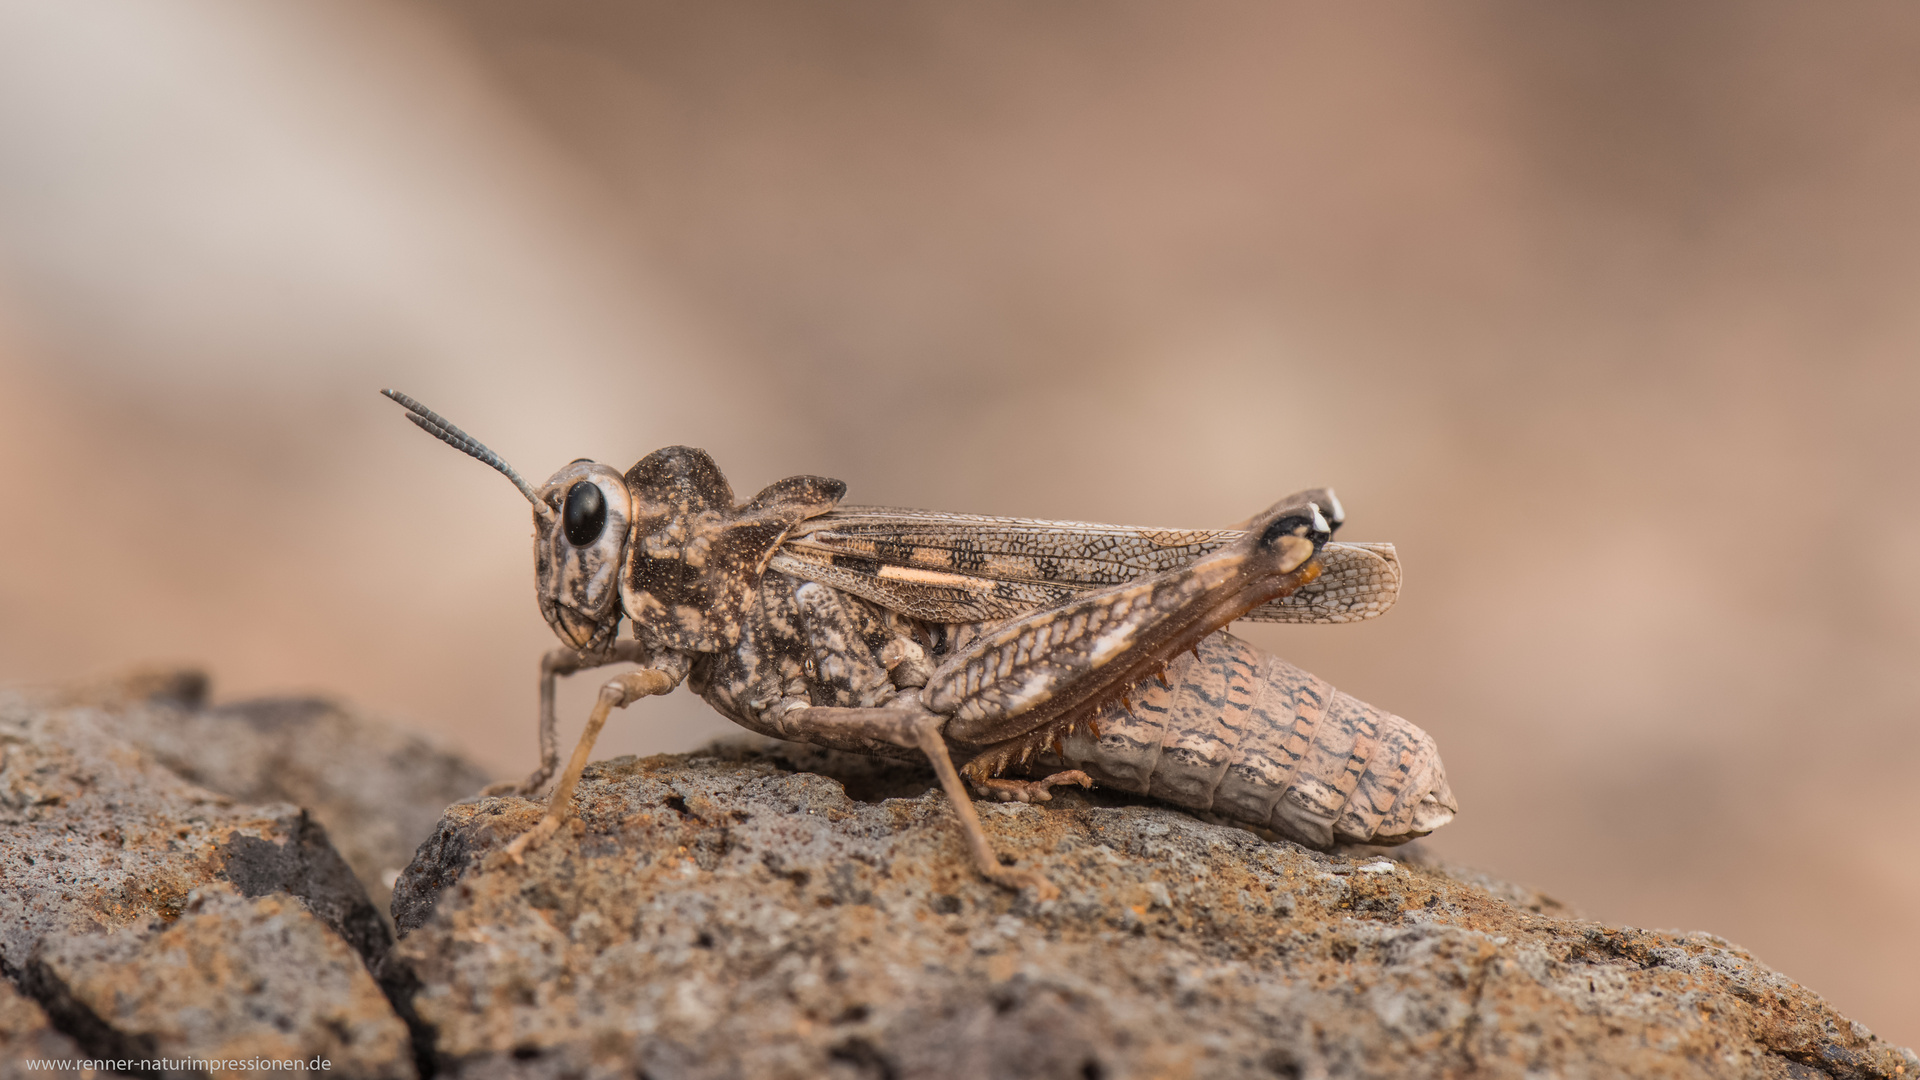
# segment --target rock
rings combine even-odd
[[[408,732],[322,698],[260,699],[199,710],[153,705],[130,709],[116,716],[116,730],[183,776],[210,789],[249,802],[292,802],[319,820],[380,911],[391,902],[391,882],[412,859],[416,846],[432,833],[446,805],[477,793],[489,780],[476,766]]]
[[[393,891],[397,946],[319,822],[277,798],[299,797],[340,821],[362,870],[395,862],[422,804],[470,791],[478,773],[342,708],[306,700],[206,709],[203,681],[162,677],[70,691],[63,707],[0,693],[0,967],[33,1001],[0,984],[0,1046],[9,1056],[326,1058],[342,1076],[565,1076],[1427,1076],[1440,1075],[1920,1077],[1920,1059],[1880,1041],[1802,988],[1712,935],[1641,931],[1574,919],[1554,900],[1474,873],[1368,849],[1325,855],[1125,796],[1067,791],[1051,807],[981,806],[1001,850],[1046,872],[1064,891],[1056,902],[1007,892],[977,879],[930,774],[915,766],[768,742],[594,765],[578,793],[582,819],[513,866],[498,849],[540,817],[540,805],[507,797],[447,807]]]
[[[45,709],[20,696],[0,694],[0,824],[7,828],[0,845],[0,962],[17,971],[38,941],[48,935],[111,931],[154,918],[176,918],[190,891],[216,880],[228,880],[250,894],[285,890],[312,900],[317,914],[368,956],[377,959],[391,939],[344,860],[327,844],[324,831],[293,805],[243,805],[189,783],[135,747],[114,737],[111,718],[92,708]]]
[[[206,672],[192,668],[158,667],[134,669],[107,676],[35,689],[19,690],[44,706],[55,708],[85,706],[109,712],[118,712],[134,705],[147,703],[168,704],[195,709],[206,707],[211,684]]]
[[[53,707],[19,695],[0,694],[0,920],[0,969],[34,995],[54,1025],[90,1056],[126,1056],[115,1051],[155,1047],[178,1035],[195,1054],[217,1047],[189,1045],[196,1034],[220,1033],[220,1047],[281,1046],[286,1031],[325,1026],[340,1013],[324,1011],[287,1029],[290,1014],[227,999],[244,971],[285,969],[285,979],[320,978],[322,955],[360,967],[361,990],[374,986],[363,965],[383,956],[392,934],[321,827],[296,806],[243,804],[190,783],[115,733],[115,717],[93,706]],[[158,994],[130,1013],[103,996],[112,966],[143,972],[175,971],[172,984],[200,985],[204,995]],[[226,894],[261,899],[245,916],[219,905],[176,930],[196,900]],[[384,1009],[391,1030],[404,1030],[377,991],[354,1008]],[[412,1072],[404,1034],[395,1073]],[[116,985],[118,995],[149,985],[143,976]],[[287,998],[285,1009],[322,1001],[316,988],[308,998]],[[235,935],[224,952],[213,945],[227,930]],[[119,1027],[129,1016],[147,1027]],[[168,1020],[155,1011],[169,1008],[180,1014]],[[333,943],[325,949],[311,940],[316,935]]]
[[[92,704],[110,714],[114,733],[151,753],[159,762],[194,783],[246,803],[290,802],[303,808],[325,827],[333,845],[346,859],[378,910],[385,912],[391,900],[391,882],[412,858],[417,845],[431,834],[446,805],[477,793],[489,780],[476,766],[411,732],[342,704],[313,697],[270,698],[206,707],[206,676],[194,671],[164,670],[141,672],[56,690],[49,696],[62,702]]]
[[[95,1055],[124,1058],[326,1060],[334,1072],[355,1077],[395,1078],[415,1076],[408,1032],[355,952],[304,905],[287,894],[247,897],[229,884],[215,883],[193,890],[177,920],[111,933],[45,939],[29,962],[25,980],[41,1000],[54,1003],[69,1028],[89,1031]]]
[[[923,771],[803,748],[763,744],[688,755],[617,759],[591,767],[577,797],[582,819],[513,866],[498,849],[538,819],[540,806],[511,797],[453,806],[396,887],[393,913],[403,935],[383,967],[444,1076],[503,1077],[987,1077],[1560,1075],[1565,1076],[1915,1077],[1920,1061],[1843,1018],[1817,996],[1711,935],[1639,931],[1538,912],[1432,866],[1313,852],[1163,807],[1068,793],[1046,808],[981,804],[998,849],[1044,871],[1064,892],[1046,903],[984,883],[971,871],[947,804]],[[848,785],[795,767],[847,775]]]
[[[32,1000],[24,996],[6,981],[0,979],[0,1080],[12,1080],[29,1075],[25,1062],[30,1058],[75,1059],[85,1056],[73,1040],[52,1027],[45,1012]],[[33,1075],[44,1075],[44,1071],[35,1071]]]

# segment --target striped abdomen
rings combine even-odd
[[[1168,687],[1150,678],[1135,689],[1129,706],[1115,702],[1096,714],[1097,738],[1084,728],[1061,740],[1059,758],[1103,784],[1267,828],[1318,848],[1341,843],[1397,844],[1426,834],[1451,820],[1457,809],[1432,738],[1410,722],[1361,702],[1312,675],[1223,632],[1213,634],[1167,667]]]

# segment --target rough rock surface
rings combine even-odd
[[[74,1059],[84,1055],[73,1040],[52,1027],[44,1010],[5,981],[0,979],[0,1080],[11,1080],[28,1075],[25,1063],[30,1058]]]
[[[43,1001],[56,1001],[71,1020],[92,1029],[89,1042],[96,1055],[122,1058],[324,1060],[343,1075],[374,1078],[413,1077],[414,1071],[408,1032],[357,954],[300,902],[285,894],[245,897],[230,885],[217,883],[194,890],[176,921],[112,933],[48,939],[31,959],[26,981]]]
[[[321,918],[365,954],[377,958],[391,938],[356,879],[317,825],[296,807],[284,804],[245,805],[187,782],[137,748],[115,737],[111,717],[91,707],[46,709],[18,696],[0,694],[0,824],[6,831],[0,850],[0,962],[15,972],[23,967],[36,943],[50,936],[117,930],[153,919],[176,919],[190,891],[214,881],[230,881],[249,895],[285,890],[306,899]]]
[[[363,967],[387,951],[392,933],[320,826],[294,805],[245,805],[190,783],[117,734],[114,715],[93,705],[51,706],[44,701],[0,692],[0,970],[39,1001],[51,1022],[89,1056],[142,1056],[128,1051],[174,1047],[199,1053],[225,1048],[283,1046],[287,1032],[326,1028],[358,1009],[384,1010],[388,1034],[404,1031]],[[361,968],[354,1007],[339,1006],[316,985],[270,1009],[239,992],[254,981],[272,995],[348,962]],[[411,1050],[404,1036],[383,1042],[348,1023],[342,1045],[379,1045],[384,1074],[412,1075]],[[208,898],[262,898],[242,911]],[[285,969],[281,983],[267,983],[244,975]],[[147,993],[157,979],[177,992]],[[287,1010],[317,1009],[302,1021]],[[194,913],[194,900],[215,908]]]
[[[1815,995],[1712,935],[1640,931],[1561,917],[1545,902],[1518,904],[1436,867],[1313,852],[1157,806],[1064,795],[1053,807],[981,807],[999,850],[1046,872],[1064,895],[1047,903],[989,886],[971,872],[945,800],[916,771],[776,744],[597,764],[579,790],[580,821],[513,866],[498,849],[537,819],[540,807],[512,797],[454,806],[396,887],[393,914],[404,935],[383,966],[443,1075],[484,1077],[866,1077],[1428,1076],[1915,1077],[1920,1060],[1851,1023]]]
[[[293,802],[321,823],[380,911],[388,909],[392,881],[412,858],[417,845],[433,831],[446,805],[477,793],[490,779],[476,766],[414,734],[342,704],[313,697],[268,698],[209,707],[205,705],[206,677],[187,670],[139,673],[55,691],[54,698],[70,704],[93,704],[110,716],[112,733],[151,753],[161,764],[201,787],[250,803]]]
[[[568,1076],[1234,1076],[1613,1075],[1920,1078],[1920,1061],[1850,1023],[1812,994],[1711,935],[1646,932],[1579,921],[1547,898],[1472,873],[1358,852],[1326,856],[1136,800],[1070,791],[1052,807],[982,806],[1000,849],[1044,870],[1065,892],[1048,903],[983,883],[971,872],[945,801],[918,767],[766,742],[594,766],[578,797],[584,819],[513,866],[498,849],[539,817],[540,806],[514,798],[449,806],[393,891],[398,946],[323,828],[296,806],[238,800],[295,798],[338,823],[365,876],[391,867],[432,803],[468,792],[478,773],[344,709],[304,700],[204,708],[204,682],[173,676],[85,687],[56,698],[0,695],[0,969],[33,999],[0,982],[0,1080],[28,1056],[326,1057],[341,1076]]]

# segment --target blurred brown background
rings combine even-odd
[[[1541,886],[1610,921],[1711,930],[1747,946],[1896,1042],[1920,1044],[1920,664],[1920,445],[1913,436],[1920,361],[1920,10],[1906,4],[1631,3],[1392,5],[1052,3],[291,3],[3,0],[0,37],[0,680],[45,681],[168,659],[209,664],[222,697],[319,688],[437,732],[504,776],[532,764],[535,656],[552,641],[533,604],[526,505],[501,478],[423,437],[373,391],[396,385],[446,413],[536,479],[581,454],[621,466],[674,441],[711,449],[744,494],[796,471],[844,478],[852,501],[1147,524],[1221,525],[1309,483],[1339,486],[1353,538],[1397,541],[1408,583],[1395,612],[1363,627],[1252,630],[1249,636],[1435,733],[1465,810],[1433,843],[1443,855]],[[619,717],[604,753],[692,747],[726,725],[685,693]],[[574,729],[593,689],[584,679],[562,701]]]

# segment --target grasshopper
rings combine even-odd
[[[784,478],[742,504],[707,453],[679,445],[653,452],[624,473],[585,458],[566,465],[537,490],[489,449],[407,395],[383,389],[420,428],[505,474],[533,506],[538,606],[564,647],[546,653],[540,664],[540,766],[525,781],[488,790],[536,795],[558,768],[554,699],[556,677],[619,662],[641,667],[606,682],[538,824],[508,845],[514,861],[564,824],[591,748],[612,710],[686,684],[730,720],[768,736],[870,754],[922,753],[934,768],[980,873],[1004,886],[1056,893],[1039,873],[1002,864],[992,848],[962,778],[985,798],[1046,802],[1057,785],[1099,783],[1264,828],[1319,849],[1345,842],[1395,844],[1432,832],[1458,811],[1429,735],[1224,632],[1235,619],[1327,624],[1374,617],[1393,603],[1401,575],[1392,545],[1331,543],[1345,512],[1329,488],[1292,494],[1230,530],[1169,530],[838,505],[846,485],[814,475]]]

